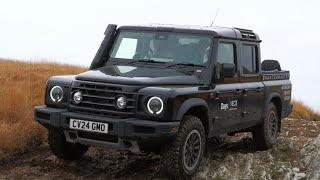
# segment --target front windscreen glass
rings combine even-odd
[[[197,35],[184,33],[162,32],[147,32],[121,31],[118,35],[115,42],[110,55],[111,59],[124,59],[130,61],[137,61],[141,60],[161,62],[179,64],[177,63],[185,64],[204,65],[209,59],[209,55],[212,43],[212,39],[208,36],[202,35]]]

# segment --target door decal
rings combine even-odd
[[[227,111],[227,110],[231,111],[233,110],[237,110],[238,108],[238,100],[232,100],[232,101],[225,103],[221,103],[220,106],[221,110]]]

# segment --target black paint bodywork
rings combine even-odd
[[[262,123],[265,117],[267,105],[271,102],[275,104],[278,110],[278,115],[282,118],[288,116],[292,109],[291,100],[291,84],[288,71],[262,72],[260,54],[260,40],[257,34],[252,33],[253,38],[248,38],[243,34],[244,30],[235,28],[192,27],[178,26],[125,26],[118,28],[114,25],[110,25],[106,30],[104,39],[91,66],[89,71],[73,76],[59,76],[51,77],[47,82],[45,106],[35,106],[35,119],[46,127],[61,128],[68,131],[68,119],[73,118],[103,122],[108,122],[113,128],[109,134],[125,140],[136,140],[140,147],[159,146],[174,138],[184,114],[192,114],[198,116],[205,126],[208,138],[224,133],[245,131]],[[161,65],[152,64],[132,65],[121,63],[106,65],[110,48],[117,34],[120,30],[143,31],[159,31],[204,34],[212,36],[213,44],[210,62],[206,67],[187,67],[196,73],[188,74],[173,68],[167,68]],[[112,87],[113,91],[123,91],[115,94],[127,94],[134,99],[134,109],[124,113],[111,110],[100,110],[94,109],[84,110],[71,104],[72,91],[83,87],[95,88],[102,87]],[[236,74],[232,77],[227,77],[222,80],[215,79],[215,69],[214,65],[217,59],[217,49],[219,42],[226,42],[233,43],[236,48]],[[258,46],[258,73],[249,75],[244,75],[240,68],[241,52],[243,44],[252,44]],[[145,107],[145,100],[152,96],[158,96],[164,99],[164,111],[159,117],[148,114]],[[63,87],[66,93],[62,103],[57,104],[50,101],[48,97],[49,90],[55,85],[59,85]],[[224,110],[227,103],[229,108]]]

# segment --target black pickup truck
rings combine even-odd
[[[115,148],[137,152],[148,152],[161,153],[161,165],[166,172],[177,178],[191,178],[197,170],[203,156],[207,140],[222,134],[232,134],[240,132],[252,132],[254,142],[257,150],[264,150],[272,147],[275,143],[281,128],[281,119],[288,116],[293,108],[290,103],[292,86],[289,77],[289,72],[281,70],[279,63],[274,60],[266,60],[261,63],[260,54],[260,40],[257,34],[250,30],[237,28],[186,26],[160,25],[127,26],[108,25],[104,39],[88,71],[77,75],[51,77],[47,82],[44,106],[38,106],[34,108],[36,120],[48,129],[48,139],[51,150],[59,159],[72,160],[80,159],[87,150],[90,145],[97,145],[109,148]]]

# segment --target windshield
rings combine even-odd
[[[143,60],[155,62],[161,62],[179,64],[184,64],[203,65],[208,62],[212,41],[209,36],[201,35],[196,35],[183,33],[161,32],[141,32],[125,31],[121,31],[118,35],[110,55],[111,58],[121,59],[125,59],[129,61],[143,61]]]

